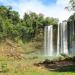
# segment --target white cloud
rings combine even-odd
[[[22,18],[25,12],[32,11],[38,13],[42,13],[46,16],[57,18],[59,18],[60,21],[62,21],[66,19],[68,19],[68,17],[73,13],[68,11],[65,9],[65,7],[68,3],[68,0],[57,0],[56,3],[57,4],[49,5],[47,6],[42,3],[41,0],[18,0],[20,1],[18,3],[13,2],[15,1],[8,0],[3,1],[6,2],[6,5],[10,5],[16,10],[20,13],[21,18]],[[0,0],[1,3],[2,0]]]

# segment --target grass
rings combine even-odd
[[[70,67],[66,70],[54,71],[50,71],[46,69],[43,67],[37,67],[33,65],[36,61],[36,63],[39,62],[39,61],[44,59],[40,58],[35,59],[31,58],[33,59],[28,58],[30,59],[26,58],[28,59],[16,60],[7,60],[9,59],[5,60],[1,60],[0,63],[0,75],[75,75],[75,67]],[[2,67],[3,66],[5,67]]]
[[[24,59],[19,59],[19,60],[14,58],[14,57],[10,57],[10,56],[9,57],[6,57],[6,55],[5,54],[6,52],[5,51],[7,51],[7,50],[10,51],[11,48],[10,47],[9,45],[7,45],[7,43],[6,44],[2,44],[2,45],[0,44],[0,75],[75,75],[75,66],[72,66],[72,67],[68,67],[67,70],[66,69],[64,70],[63,69],[58,71],[51,71],[43,67],[38,67],[33,65],[34,63],[37,63],[44,60],[44,59],[47,59],[41,56],[38,57],[38,54],[36,53],[36,56],[35,56],[35,53],[29,53],[29,54],[26,54],[24,55]],[[26,53],[28,53],[28,52],[27,52],[28,50],[29,49],[29,52],[34,51],[32,50],[34,48],[30,49],[28,47],[32,46],[31,43],[28,45],[25,46],[25,48],[27,47],[28,48],[27,50]],[[17,50],[20,49],[20,50],[23,50],[21,48],[17,48],[13,50],[16,50],[17,49]],[[3,52],[4,54],[1,53]],[[53,59],[55,59],[54,57]],[[50,58],[47,58],[50,59]],[[57,59],[56,60],[57,60]]]

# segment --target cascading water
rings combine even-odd
[[[58,24],[58,31],[57,36],[58,34],[57,39],[57,55],[64,54],[68,54],[69,53],[68,50],[68,42],[67,29],[67,23],[65,22],[61,23],[63,24]]]
[[[61,36],[62,34],[61,39],[61,44],[62,42],[61,47],[61,52],[65,54],[66,54],[70,53],[68,51],[68,42],[67,29],[67,22],[63,22],[61,25],[61,31],[62,29],[61,34],[62,32]]]
[[[51,24],[50,26],[46,26],[45,28],[44,37],[44,46],[45,56],[52,56],[53,54],[53,26]]]
[[[57,40],[57,55],[61,54],[60,53],[60,24],[58,24],[58,29]]]
[[[73,39],[75,31],[74,31],[74,24],[73,25],[68,25],[66,21],[63,21],[63,23],[60,24],[58,24],[57,32],[56,32],[57,36],[54,34],[54,31],[53,31],[54,29],[53,29],[53,25],[47,26],[45,27],[45,31],[44,31],[44,52],[45,52],[45,56],[55,56],[55,55],[61,55],[61,54],[65,54],[68,55],[70,53],[71,54],[71,53],[75,53],[75,50],[74,49],[75,49],[75,41]],[[54,38],[56,38],[57,41],[56,41],[56,43],[55,42]],[[55,47],[56,47],[56,50]],[[55,45],[56,44],[56,46]],[[57,37],[57,38],[56,37]],[[56,43],[57,43],[57,44]],[[57,47],[56,46],[57,46]],[[56,53],[56,54],[55,54]]]

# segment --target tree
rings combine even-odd
[[[66,6],[67,9],[75,11],[75,0],[69,0],[69,3],[67,7]]]
[[[46,17],[45,18],[43,14],[37,14],[34,12],[25,13],[24,18],[22,19],[20,19],[19,14],[17,11],[12,10],[12,7],[8,6],[9,7],[1,6],[0,7],[0,38],[6,38],[4,39],[8,38],[12,40],[19,39],[23,41],[23,42],[28,40],[29,41],[36,38],[36,40],[41,40],[39,41],[43,40],[44,26],[53,25],[57,25],[58,21],[58,19],[54,18]]]
[[[28,12],[30,13],[25,13],[23,21],[23,26],[25,26],[25,30],[27,30],[24,32],[27,32],[23,35],[31,36],[26,38],[31,39],[32,39],[36,37],[40,34],[42,33],[43,35],[44,31],[44,26],[53,25],[57,24],[58,23],[58,19],[54,18],[46,17],[45,18],[43,14],[37,14],[34,12]],[[42,37],[43,37],[43,36],[42,35]],[[40,37],[39,38],[40,40]]]

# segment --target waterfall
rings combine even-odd
[[[68,37],[67,33],[68,35],[67,30],[67,24],[68,23],[64,22],[63,23],[58,25],[58,30],[57,43],[57,55],[64,54],[68,54],[69,53],[68,50]]]
[[[60,53],[60,24],[58,24],[58,28],[57,39],[57,55],[61,54]]]
[[[52,56],[53,54],[53,26],[51,24],[50,26],[46,26],[45,28],[44,37],[44,51],[46,56]]]
[[[63,21],[61,24],[58,24],[58,28],[57,29],[56,35],[54,35],[54,31],[53,31],[54,29],[53,29],[53,25],[47,26],[45,27],[45,29],[44,29],[44,53],[45,53],[45,56],[54,56],[55,55],[65,54],[68,55],[69,53],[71,53],[72,50],[72,54],[75,50],[74,49],[75,49],[75,42],[73,41],[73,36],[74,36],[74,24],[73,25],[70,25],[70,28],[69,25],[68,26],[66,21]],[[55,42],[54,38],[56,38],[57,41]],[[56,35],[58,35],[56,36]],[[57,46],[57,47],[56,46]],[[72,47],[72,48],[71,48]],[[56,49],[55,49],[56,48]]]
[[[62,41],[63,45],[61,46],[63,47],[62,50],[64,51],[61,51],[65,54],[68,54],[68,41],[67,28],[67,22],[63,22],[62,25]]]
[[[53,25],[49,26],[49,35],[50,33],[49,37],[51,37],[47,39],[51,40],[49,42],[50,44],[48,49],[51,56],[54,54],[53,51],[53,26],[51,26]],[[49,49],[50,49],[50,50],[49,51]]]

